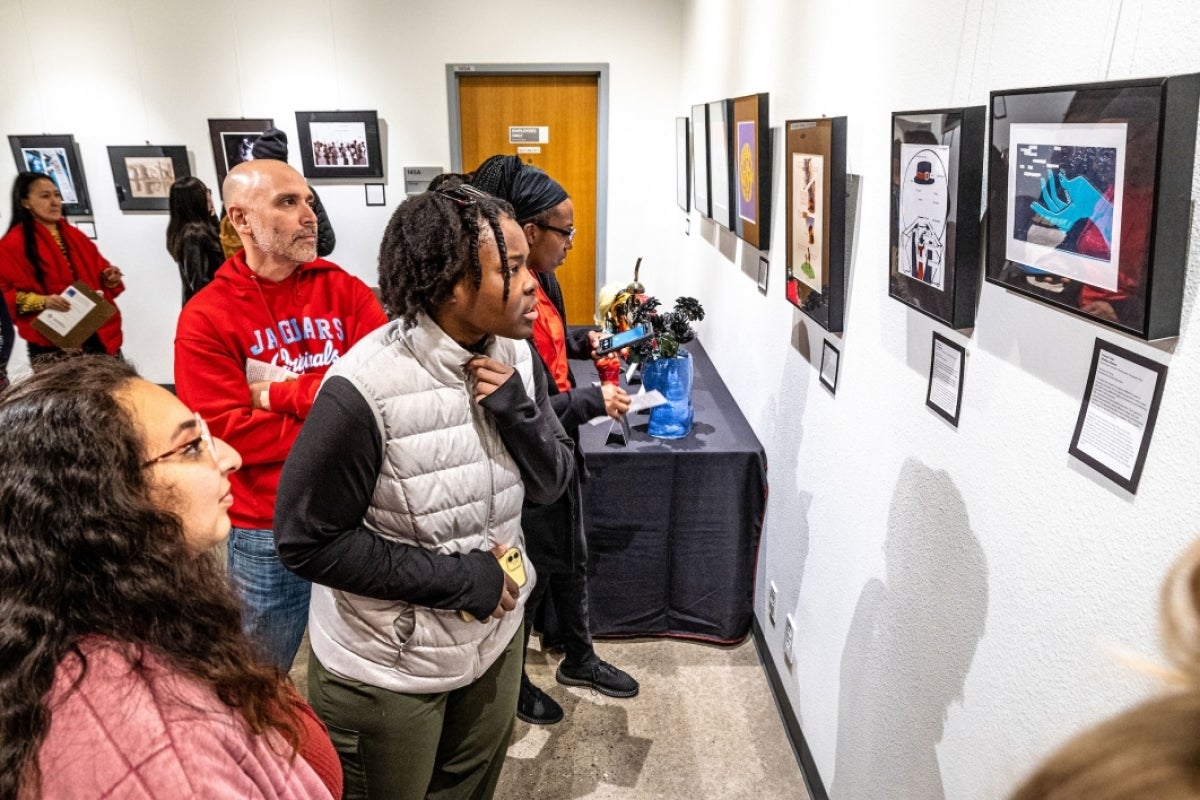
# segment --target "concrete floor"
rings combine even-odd
[[[541,652],[536,635],[531,641],[527,664],[530,678],[565,708],[564,721],[551,726],[533,726],[518,720],[495,800],[675,800],[810,800],[751,639],[735,647],[721,647],[674,639],[598,641],[595,648],[602,658],[632,674],[641,683],[638,697],[613,699],[587,689],[559,685],[554,677],[560,655]],[[291,676],[302,694],[306,694],[307,634]]]
[[[717,647],[683,640],[649,639],[596,642],[601,657],[631,673],[642,685],[637,698],[612,699],[591,690],[559,685],[553,678],[560,655],[542,654],[534,636],[527,661],[530,678],[564,707],[565,720],[553,726],[533,726],[517,720],[496,800],[548,799],[645,800],[668,798],[695,800],[782,799],[805,800],[809,798],[752,641],[733,647]]]

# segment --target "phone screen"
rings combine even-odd
[[[646,324],[640,324],[625,331],[602,338],[597,349],[597,353],[606,353],[629,346],[648,337],[649,333]]]

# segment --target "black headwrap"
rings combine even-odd
[[[476,170],[471,181],[472,185],[494,196],[507,201],[512,205],[518,222],[525,223],[545,211],[554,208],[569,197],[563,187],[539,168],[525,163],[517,156],[496,155],[485,160]]]

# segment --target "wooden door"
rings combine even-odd
[[[568,324],[593,325],[596,299],[596,235],[598,83],[597,75],[474,75],[458,73],[458,90],[462,171],[471,171],[493,154],[519,155],[525,162],[541,168],[564,187],[573,200],[576,234],[573,247],[556,275],[562,287]],[[548,127],[545,142],[510,142],[510,126],[523,128]]]

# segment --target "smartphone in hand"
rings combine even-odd
[[[644,322],[625,331],[605,336],[600,339],[595,351],[597,355],[602,355],[631,346],[652,337],[652,328]]]

